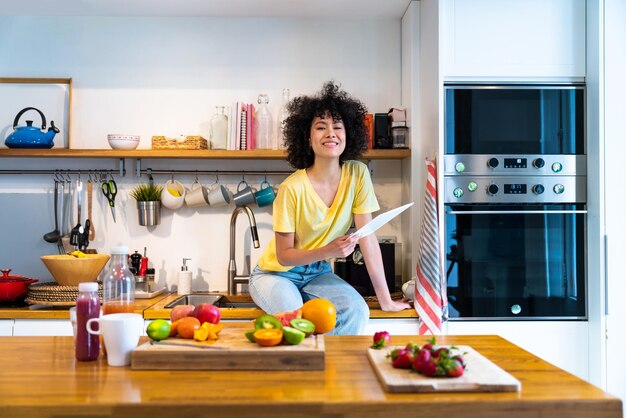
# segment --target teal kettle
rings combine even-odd
[[[43,113],[39,110],[33,107],[28,107],[21,110],[16,116],[14,120],[13,127],[14,131],[6,138],[5,145],[10,148],[52,148],[54,144],[53,140],[56,134],[60,132],[58,128],[54,125],[54,121],[51,122],[47,132],[44,132],[46,125],[46,119]],[[41,128],[34,126],[32,120],[26,120],[27,126],[17,126],[20,118],[24,113],[33,109],[38,112],[41,118],[42,122]]]

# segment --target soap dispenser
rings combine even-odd
[[[192,277],[192,272],[188,271],[188,267],[186,264],[187,261],[192,260],[189,258],[183,258],[183,262],[181,267],[181,271],[178,274],[177,279],[178,281],[177,294],[180,295],[190,294],[192,290],[191,291]]]

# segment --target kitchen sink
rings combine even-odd
[[[193,305],[195,306],[202,303],[208,303],[221,308],[258,308],[256,304],[252,301],[236,300],[242,297],[233,298],[231,301],[230,297],[217,294],[199,293],[197,294],[191,294],[183,295],[166,305],[165,308],[172,308],[181,305]]]

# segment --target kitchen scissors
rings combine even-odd
[[[102,183],[101,188],[102,192],[107,199],[109,204],[114,222],[116,222],[115,207],[115,198],[117,193],[117,189],[116,182],[112,179]]]

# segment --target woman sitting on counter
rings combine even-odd
[[[271,314],[299,309],[309,299],[322,298],[332,301],[337,311],[337,322],[332,334],[342,335],[361,334],[369,318],[369,309],[362,296],[350,285],[332,272],[329,259],[349,256],[358,242],[381,309],[388,311],[399,311],[411,307],[406,301],[392,301],[386,282],[378,240],[374,233],[359,239],[345,235],[351,225],[353,216],[356,227],[360,228],[373,219],[371,213],[380,209],[366,164],[356,161],[367,149],[367,139],[364,122],[367,111],[362,103],[345,92],[332,82],[327,82],[317,96],[298,96],[288,104],[288,116],[284,126],[284,139],[287,150],[287,161],[297,170],[280,185],[273,207],[273,227],[275,234],[262,255],[250,278],[249,289],[254,302],[263,310]]]

